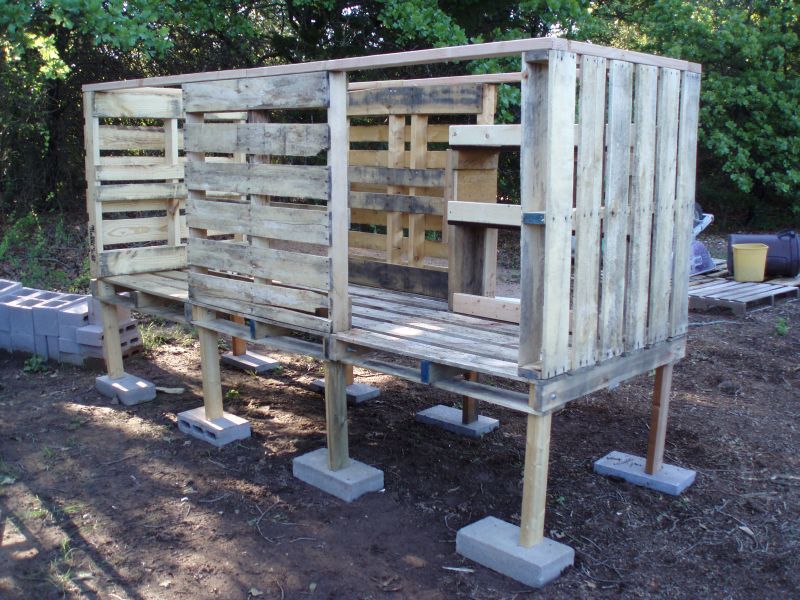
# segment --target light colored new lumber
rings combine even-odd
[[[648,321],[648,344],[666,339],[670,331],[669,315],[672,271],[676,181],[680,80],[680,72],[673,69],[661,69],[659,74],[657,120],[655,187],[655,213],[653,225],[653,232],[650,291],[650,303]]]
[[[284,284],[301,286],[321,290],[327,290],[330,283],[330,258],[297,252],[274,249],[230,241],[198,239],[190,239],[188,245],[188,259],[189,263],[221,271],[228,271],[249,274],[258,279],[276,280]]]
[[[273,154],[287,156],[315,156],[329,147],[329,134],[327,124],[269,123],[204,123],[202,124],[187,124],[184,134],[187,144],[197,151],[225,153],[241,152],[251,154]]]
[[[356,143],[361,142],[388,142],[388,127],[385,125],[351,125],[349,129],[350,138],[350,142]],[[447,143],[450,125],[445,124],[429,124],[428,129],[428,143]],[[410,139],[410,125],[406,125],[404,135],[404,139]]]
[[[171,198],[168,203],[166,218],[168,223],[167,228],[168,237],[166,242],[170,245],[180,244],[185,224],[185,218],[180,215],[180,210],[182,202],[176,198]],[[171,165],[175,166],[180,164],[179,150],[180,144],[180,139],[178,128],[178,118],[166,119],[164,123],[165,145],[165,161]],[[178,183],[179,179],[175,178],[169,183]]]
[[[198,325],[198,332],[201,360],[201,370],[205,417],[208,420],[223,418],[223,406],[218,347],[218,334],[213,331]],[[192,316],[193,322],[211,321],[214,317],[214,312],[199,306],[192,306]]]
[[[521,223],[521,206],[508,204],[491,204],[487,202],[463,201],[449,201],[447,205],[447,218],[449,223],[461,222],[469,224],[477,224],[496,227],[519,227]]]
[[[325,393],[326,427],[328,451],[328,460],[330,469],[334,471],[339,470],[347,466],[349,462],[346,387],[345,366],[342,362],[325,361]]]
[[[182,269],[187,267],[186,246],[153,246],[155,247],[133,248],[118,250],[107,250],[99,255],[99,277],[107,277],[117,275],[124,275],[157,271],[168,269]]]
[[[521,79],[521,72],[513,72],[509,73],[489,73],[485,74],[427,78],[398,80],[383,80],[360,82],[351,82],[348,86],[348,91],[354,91],[379,88],[414,87],[423,87],[439,85],[449,85],[471,83],[498,84],[505,83],[519,83]]]
[[[448,85],[433,85],[422,87],[411,87],[375,88],[358,91],[353,91],[348,94],[348,116],[405,115],[468,114],[480,113],[482,106],[482,90],[480,84],[457,83]]]
[[[515,298],[494,297],[494,298],[476,295],[459,293],[453,293],[453,306],[452,310],[459,313],[515,323],[519,323],[520,317],[520,300]]]
[[[521,547],[529,548],[540,542],[544,536],[544,527],[551,427],[551,413],[542,415],[528,415],[527,420],[526,445],[523,478],[523,491],[520,524],[520,536],[519,543]]]
[[[146,91],[97,93],[94,99],[93,116],[103,118],[118,117],[160,119],[183,118],[182,99],[180,93],[174,94],[175,90],[157,89],[152,89]]]
[[[330,221],[329,227],[330,243],[328,254],[330,261],[330,278],[328,304],[332,332],[344,331],[350,328],[350,310],[348,294],[348,231],[349,227],[347,153],[349,147],[347,109],[347,75],[342,72],[330,72],[329,77],[329,108],[327,113],[328,125],[330,132],[330,149],[328,153],[328,167],[330,171],[330,198],[326,216]],[[346,400],[337,397],[335,401],[337,407]],[[344,391],[337,388],[335,393],[344,397]],[[341,370],[341,365],[336,365],[335,369]],[[346,446],[343,457],[346,457]],[[326,382],[326,394],[328,389]]]
[[[209,191],[218,190],[247,194],[257,194],[288,197],[327,200],[329,195],[329,171],[327,166],[222,163],[194,162],[187,162],[185,169],[185,181],[188,189]]]
[[[147,217],[143,218],[134,218],[103,220],[102,240],[103,246],[119,244],[166,241],[168,237],[168,226],[165,217]],[[185,237],[186,231],[180,231],[180,237]]]
[[[402,169],[405,165],[405,137],[406,117],[402,115],[389,115],[388,120],[388,168],[373,168],[361,174],[353,169],[369,169],[369,167],[349,167],[348,177],[351,183],[388,183],[387,194],[406,193],[407,189],[397,188],[397,182],[388,180],[389,174],[394,177],[408,173],[408,169]],[[386,262],[394,264],[401,262],[403,245],[407,245],[404,235],[402,224],[402,214],[397,211],[391,211],[386,213],[386,229],[385,242]],[[365,175],[372,175],[375,179],[371,180],[365,179]],[[381,177],[376,173],[387,174]]]
[[[648,444],[645,467],[645,472],[652,475],[658,472],[663,464],[670,396],[673,373],[673,363],[668,363],[657,368],[655,373],[655,377]]]
[[[546,211],[546,226],[522,225],[520,346],[519,363],[521,367],[541,361],[542,378],[549,378],[568,369],[569,313],[573,183],[575,94],[576,90],[576,56],[571,52],[549,51],[547,63],[525,63],[528,76],[523,85],[523,135],[521,151],[522,212]]]
[[[576,177],[575,244],[571,367],[575,369],[594,364],[597,358],[600,261],[601,234],[602,177],[604,144],[606,85],[606,60],[598,57],[583,56],[581,60],[579,121],[578,126]]]
[[[97,177],[97,167],[100,157],[99,126],[99,119],[93,115],[94,98],[95,94],[87,91],[83,96],[84,128],[84,143],[86,188],[86,205],[88,217],[88,233],[90,273],[93,277],[99,277],[98,254],[103,251],[102,230],[103,217],[102,212],[102,205],[97,200],[99,185]]]
[[[633,64],[626,62],[612,60],[609,64],[608,103],[608,135],[605,165],[605,184],[604,188],[605,208],[603,224],[601,295],[599,323],[601,358],[607,359],[622,353],[623,345],[627,247],[628,221],[629,217],[630,151],[630,132],[633,84]]]
[[[119,379],[125,375],[120,340],[118,314],[115,305],[106,301],[115,295],[113,286],[101,280],[96,280],[96,294],[101,304],[101,314],[103,333],[103,354],[109,379]]]
[[[451,146],[506,147],[519,147],[521,139],[521,127],[518,123],[508,125],[451,125],[449,132],[449,142]]]
[[[487,58],[493,58],[514,55],[525,52],[555,49],[593,55],[639,63],[700,72],[700,65],[681,60],[567,40],[562,38],[547,37],[524,39],[392,53],[361,57],[337,59],[296,64],[146,78],[85,85],[83,91],[99,91],[113,89],[125,89],[152,86],[178,85],[201,81],[216,82],[246,77],[256,77],[329,71],[354,71]]]
[[[630,197],[631,215],[625,315],[625,351],[638,350],[646,344],[646,335],[651,257],[653,202],[655,166],[657,89],[658,68],[637,64],[635,71],[635,92],[633,134],[634,138]]]
[[[183,86],[186,112],[210,112],[256,110],[326,108],[328,104],[328,74],[322,71],[313,73],[269,76],[244,79],[220,80],[203,83],[189,83]]]
[[[677,171],[677,183],[675,209],[675,227],[674,258],[672,276],[672,292],[670,312],[670,336],[684,335],[688,326],[688,285],[694,209],[697,154],[697,136],[699,112],[700,78],[699,74],[683,72],[682,77],[680,119],[678,142]]]

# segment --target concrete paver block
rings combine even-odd
[[[594,471],[601,475],[620,478],[632,484],[651,489],[673,496],[679,495],[693,483],[696,477],[696,471],[666,464],[656,473],[652,475],[645,473],[645,458],[616,451],[613,451],[594,463]]]
[[[96,389],[102,394],[111,398],[117,398],[122,404],[130,406],[155,399],[156,393],[155,385],[150,382],[136,376],[127,373],[119,379],[111,379],[106,375],[96,378]]]
[[[245,355],[235,355],[231,352],[224,353],[221,357],[222,364],[244,371],[251,371],[259,374],[270,371],[281,365],[278,361],[263,355],[248,351]]]
[[[459,530],[456,537],[456,552],[469,559],[531,587],[540,588],[555,579],[574,562],[574,550],[568,546],[545,537],[537,544],[527,549],[519,545],[520,528],[514,525],[493,517],[487,517]]]
[[[10,321],[10,330],[12,334],[20,334],[30,336],[34,336],[34,329],[32,308],[42,302],[34,297],[17,298],[6,304],[8,311],[8,317]]]
[[[221,418],[209,420],[205,416],[205,410],[203,406],[182,412],[177,415],[179,430],[187,434],[209,443],[215,446],[220,447],[235,441],[249,438],[251,433],[249,421],[235,415],[225,412]]]
[[[66,307],[58,312],[58,334],[59,338],[76,341],[76,329],[85,326],[89,324],[88,313],[88,297],[84,297],[82,301],[76,303]]]
[[[89,310],[88,315],[90,324],[98,324],[102,325],[102,313],[99,300],[92,296],[89,302]],[[131,309],[121,305],[116,305],[118,321],[123,322],[131,319]],[[127,293],[125,293],[120,296],[127,296]]]
[[[462,411],[454,407],[442,405],[437,405],[416,413],[416,421],[446,430],[461,436],[473,438],[479,438],[499,427],[499,420],[490,417],[479,415],[477,420],[468,424],[462,424]]]
[[[350,459],[345,467],[334,472],[329,468],[327,448],[321,448],[293,459],[293,475],[304,482],[318,488],[347,502],[351,502],[366,493],[381,490],[384,486],[384,478],[383,471],[355,460]]]
[[[372,399],[377,398],[380,394],[380,389],[376,387],[354,382],[346,387],[347,404],[352,405],[357,405]],[[324,395],[325,391],[325,383],[324,378],[314,380],[311,384],[312,390],[316,392]]]

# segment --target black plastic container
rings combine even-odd
[[[796,277],[800,271],[800,236],[794,231],[788,230],[775,234],[733,234],[728,236],[728,248],[727,263],[729,274],[734,275],[732,248],[733,244],[754,243],[761,243],[769,246],[766,264],[765,275],[775,277]]]

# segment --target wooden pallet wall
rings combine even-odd
[[[447,230],[445,218],[445,200],[448,129],[451,123],[492,122],[495,108],[494,86],[474,83],[465,84],[404,87],[398,81],[398,86],[354,91],[348,93],[348,115],[351,121],[349,162],[351,229],[349,234],[350,254],[350,280],[355,283],[446,298],[447,293]],[[487,181],[496,185],[496,169],[488,174]]]
[[[580,369],[684,335],[687,328],[689,260],[693,207],[700,75],[690,72],[562,51],[525,56],[521,141],[522,210],[521,331],[520,366],[533,368],[545,378]],[[574,230],[574,260],[571,244]]]
[[[257,321],[321,335],[349,327],[346,273],[347,240],[346,139],[346,83],[343,75],[321,72],[289,77],[268,77],[184,85],[186,120],[185,124],[189,284],[189,296],[192,304]],[[248,111],[247,123],[208,123],[204,116],[211,113]],[[211,162],[211,157],[229,157],[229,162]]]

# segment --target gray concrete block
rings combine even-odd
[[[490,417],[479,415],[477,420],[468,424],[462,424],[462,410],[444,405],[437,405],[416,413],[416,420],[422,423],[443,429],[462,436],[473,438],[479,438],[499,427],[499,420]]]
[[[226,352],[221,357],[222,364],[241,370],[246,371],[254,372],[259,374],[270,371],[280,366],[279,362],[266,356],[248,351],[245,355],[233,355],[232,352]]]
[[[679,495],[695,481],[696,471],[666,464],[656,473],[652,475],[645,473],[645,467],[646,461],[644,457],[640,457],[616,451],[613,451],[594,463],[594,471],[601,475],[620,478],[632,484],[675,496]]]
[[[43,302],[35,297],[24,297],[15,299],[6,304],[10,325],[9,330],[13,333],[30,336],[34,335],[33,313],[32,312],[33,307]]]
[[[32,308],[32,312],[34,323],[34,330],[35,334],[59,336],[59,313],[72,305],[80,304],[84,297],[76,294],[64,294],[53,299],[42,302]]]
[[[36,344],[34,335],[27,335],[29,334],[11,332],[10,334],[12,351],[18,351],[30,353],[32,354],[36,352]]]
[[[46,336],[46,340],[48,356],[49,360],[60,360],[60,349],[59,338],[56,336]]]
[[[334,472],[329,468],[327,448],[321,448],[293,459],[293,475],[304,482],[318,488],[347,502],[351,502],[366,493],[382,490],[384,486],[384,477],[382,471],[366,464],[350,459],[345,467]]]
[[[34,337],[34,353],[47,361],[50,357],[48,350],[47,336],[35,334]]]
[[[223,411],[223,417],[211,420],[206,419],[204,406],[197,408],[182,412],[177,415],[179,430],[187,434],[202,440],[215,446],[220,447],[235,441],[249,438],[251,433],[249,422],[245,419]]]
[[[355,382],[347,386],[346,390],[347,402],[350,405],[357,405],[372,399],[377,398],[380,394],[380,389],[366,384]],[[314,380],[311,384],[311,388],[316,392],[324,395],[325,391],[325,383],[324,378]]]
[[[80,345],[102,347],[104,338],[102,325],[95,324],[91,324],[76,329],[75,334],[76,340]],[[130,342],[140,338],[136,320],[128,320],[119,324],[119,332],[121,343]]]
[[[0,331],[0,349],[10,352],[12,349],[11,336],[10,332],[6,331]]]
[[[106,375],[96,378],[96,389],[102,394],[111,398],[117,398],[123,405],[133,405],[152,400],[156,397],[156,390],[154,384],[141,378],[126,373],[120,379],[111,379]]]
[[[89,308],[88,315],[90,324],[98,324],[102,325],[102,313],[99,300],[92,296],[89,301]],[[126,321],[131,319],[131,310],[124,306],[116,305],[117,317],[120,322]],[[119,294],[122,296],[127,296],[127,294]]]
[[[76,329],[85,326],[89,324],[88,311],[89,302],[88,297],[84,297],[83,300],[70,305],[58,312],[58,337],[76,342]]]
[[[58,341],[59,353],[73,354],[80,355],[81,351],[80,345],[75,341],[63,338],[59,338]]]
[[[22,285],[18,282],[12,281],[10,280],[0,279],[0,298],[8,295],[22,288]]]
[[[519,545],[520,528],[516,526],[493,517],[487,517],[459,530],[456,537],[456,552],[469,559],[531,587],[540,588],[555,579],[574,562],[574,550],[568,546],[545,537],[537,544],[527,549]]]

